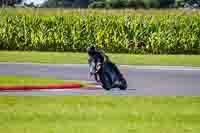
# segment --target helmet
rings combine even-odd
[[[93,56],[97,51],[95,47],[94,46],[90,46],[92,47],[87,48],[87,53],[91,56]]]

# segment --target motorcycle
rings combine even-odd
[[[106,61],[103,63],[102,64],[100,63],[95,64],[94,60],[92,59],[89,64],[90,70],[91,77],[92,76],[94,76],[96,81],[99,83],[101,83],[102,88],[104,88],[106,90],[111,90],[113,88],[119,88],[121,90],[126,90],[127,88],[127,82],[124,77],[115,64],[110,61]]]

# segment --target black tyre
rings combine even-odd
[[[102,88],[109,91],[110,90],[113,88],[110,88],[104,85],[102,85]]]
[[[121,85],[119,86],[120,90],[126,90],[127,88],[127,82],[123,77],[121,80]]]

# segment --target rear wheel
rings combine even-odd
[[[121,82],[120,87],[119,85],[120,90],[126,90],[127,88],[127,81],[123,78],[122,77]]]

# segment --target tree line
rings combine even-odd
[[[62,7],[60,6],[69,7],[74,7],[99,8],[138,8],[162,8],[181,7],[200,7],[200,0],[48,0],[44,5],[44,6],[53,7]]]

